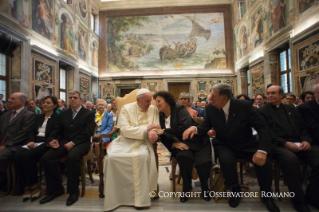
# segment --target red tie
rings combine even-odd
[[[5,143],[7,135],[5,134],[0,143],[0,146],[3,146]],[[9,123],[10,123],[15,116],[16,115],[16,111],[13,111],[13,112],[10,118]]]

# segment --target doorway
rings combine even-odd
[[[124,97],[127,93],[128,94],[134,90],[135,89],[120,89],[120,97]]]
[[[182,92],[186,92],[188,93],[189,91],[190,83],[168,83],[168,88],[169,92],[173,94],[175,98],[176,103],[178,100],[179,94]]]

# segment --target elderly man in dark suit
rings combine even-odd
[[[6,174],[7,160],[12,157],[15,151],[17,146],[24,144],[30,131],[35,122],[36,115],[32,112],[28,111],[24,106],[27,100],[27,96],[22,93],[12,93],[8,101],[8,106],[10,107],[11,111],[3,114],[0,118],[0,188],[5,190],[6,182]]]
[[[319,146],[319,84],[314,85],[314,94],[315,98],[312,100],[301,105],[297,107],[303,118],[304,122],[305,123],[303,123],[311,135],[312,139],[314,140],[314,144],[315,144]]]
[[[66,167],[68,171],[67,178],[67,193],[70,194],[67,200],[66,205],[70,206],[78,200],[79,190],[80,160],[82,156],[86,154],[89,150],[91,142],[90,141],[91,136],[93,136],[95,127],[94,117],[94,113],[82,107],[82,99],[79,91],[70,91],[69,96],[71,109],[68,110],[62,113],[57,121],[53,130],[50,134],[47,142],[51,149],[46,152],[42,157],[41,160],[45,174],[46,181],[46,185],[49,191],[52,191],[47,196],[40,201],[40,205],[51,201],[64,193],[64,188],[62,185],[56,170],[55,164],[63,155],[67,155]]]
[[[316,146],[312,146],[313,140],[302,123],[301,117],[297,109],[292,105],[282,104],[281,100],[284,94],[283,90],[280,86],[274,85],[267,89],[267,94],[268,104],[258,109],[258,113],[266,120],[272,131],[272,143],[274,147],[274,158],[279,160],[284,175],[290,192],[294,192],[295,196],[291,200],[294,207],[298,212],[309,212],[310,210],[305,202],[307,202],[315,207],[319,208],[319,148]],[[299,178],[299,159],[305,162],[312,167],[312,170],[309,184],[306,190],[306,199],[303,193],[301,182]]]
[[[202,125],[196,127],[192,126],[185,131],[182,139],[186,139],[196,133],[202,136],[206,135],[213,126],[217,136],[213,140],[214,149],[220,161],[221,169],[225,178],[225,185],[232,188],[232,191],[237,193],[241,191],[238,181],[237,166],[237,158],[245,158],[254,164],[258,180],[262,194],[266,192],[271,192],[272,176],[272,167],[270,159],[266,156],[271,153],[271,143],[270,130],[265,121],[254,110],[250,102],[239,100],[232,98],[232,85],[220,83],[213,86],[211,95],[212,103],[206,107],[206,116]],[[261,195],[261,200],[267,207],[270,212],[276,212],[280,211],[277,206],[271,198]],[[229,198],[229,207],[237,207],[239,204],[240,196],[236,196]],[[259,132],[259,141],[258,143],[252,133],[252,126]]]

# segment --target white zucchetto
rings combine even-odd
[[[147,93],[151,92],[147,89],[143,88],[141,89],[137,92],[137,96]]]

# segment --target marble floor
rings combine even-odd
[[[70,206],[65,205],[67,197],[67,194],[57,198],[53,201],[40,206],[39,201],[23,203],[21,196],[4,196],[3,192],[0,195],[0,211],[12,212],[17,211],[31,211],[29,212],[38,211],[52,212],[63,211],[87,211],[91,212],[98,211],[103,211],[103,199],[98,198],[98,193],[96,183],[92,185],[88,185],[86,189],[86,193],[85,197],[79,199],[74,205]],[[266,207],[260,202],[259,198],[243,198],[237,208],[231,208],[229,207],[226,199],[222,199],[216,203],[212,200],[207,202],[200,198],[191,198],[185,203],[180,203],[179,198],[164,197],[152,201],[151,207],[141,211],[163,211],[167,212],[172,211],[176,212],[189,211],[204,212],[208,211],[243,212],[258,212],[267,211]],[[168,178],[170,169],[170,166],[159,166],[159,190],[165,192],[171,191],[171,182]],[[283,202],[275,201],[282,212],[295,211],[291,205],[289,198],[283,198]],[[115,212],[136,211],[135,207],[128,207],[122,206],[113,211]],[[194,192],[200,191],[200,189],[198,180],[194,180],[193,183]],[[258,186],[250,182],[249,191],[258,191]],[[281,191],[287,191],[287,187],[281,184]],[[249,181],[249,176],[244,175],[245,182]],[[177,191],[181,191],[181,185],[177,185]],[[310,207],[311,211],[318,211],[314,208]],[[99,179],[96,175],[94,179]]]

